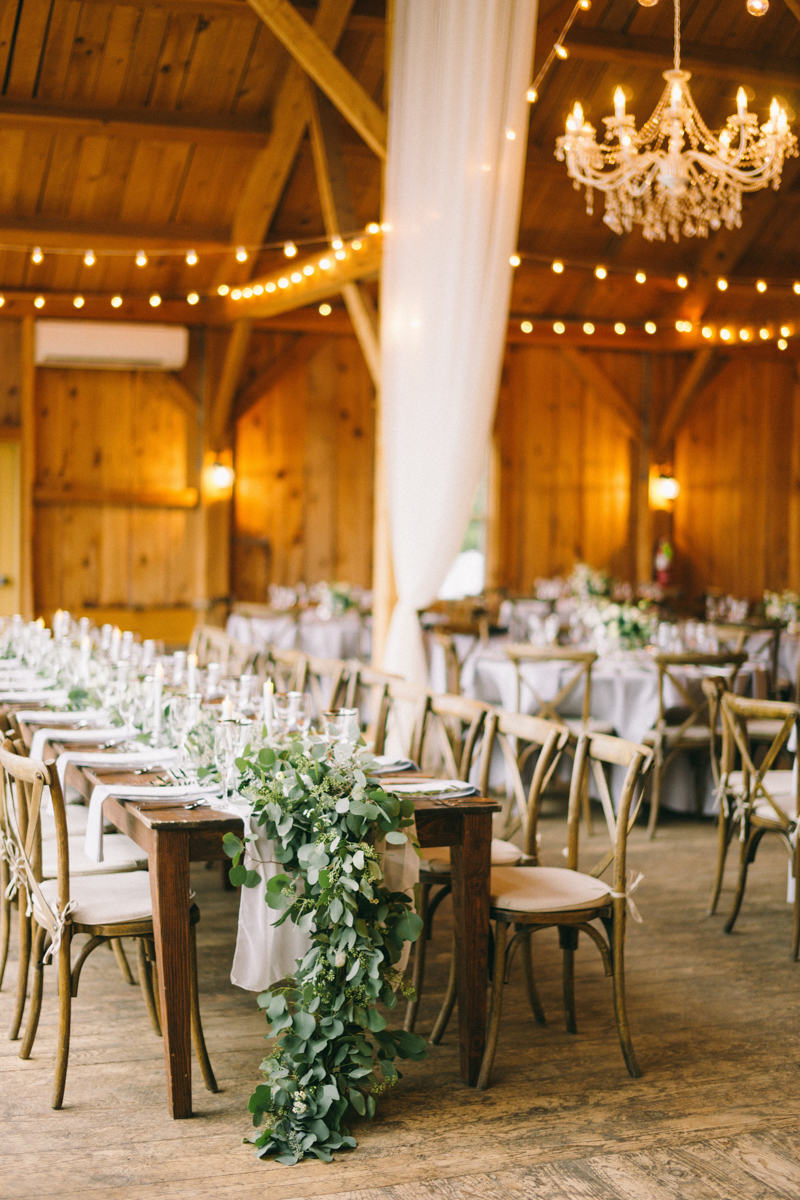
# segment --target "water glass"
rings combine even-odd
[[[252,722],[239,720],[219,721],[215,731],[215,758],[223,783],[223,798],[227,803],[230,787],[231,795],[234,791],[235,773],[235,759],[241,755],[250,739],[250,732],[252,728]]]
[[[342,708],[323,713],[324,730],[330,744],[356,745],[361,734],[358,708]]]

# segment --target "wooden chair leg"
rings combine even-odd
[[[44,966],[42,959],[47,931],[45,927],[37,924],[33,940],[33,965],[34,971],[28,1019],[26,1025],[23,1043],[19,1054],[20,1058],[26,1060],[30,1058],[38,1027],[41,1009],[44,977]]]
[[[795,839],[791,862],[795,886],[793,908],[793,918],[791,954],[793,961],[797,962],[800,951],[800,888],[799,884],[800,880],[800,837]]]
[[[641,1077],[641,1072],[636,1059],[631,1039],[626,1007],[624,979],[625,899],[615,902],[615,906],[619,904],[621,911],[616,911],[611,940],[611,947],[613,967],[613,992],[615,1016],[620,1044],[629,1075],[634,1078]]]
[[[60,1109],[63,1101],[68,1063],[71,1025],[71,1008],[72,992],[71,969],[71,929],[68,924],[63,931],[58,955],[59,1026],[55,1076],[52,1103],[53,1109]]]
[[[133,976],[125,954],[124,948],[121,939],[115,938],[109,942],[113,951],[120,971],[126,983],[135,987],[136,982]]]
[[[727,854],[734,827],[733,818],[725,814],[722,808],[719,815],[718,834],[718,848],[715,878],[708,913],[709,917],[715,914],[722,885]]]
[[[531,941],[530,935],[521,941],[520,951],[522,958],[529,1001],[536,1022],[541,1025],[546,1025],[546,1017],[540,999],[536,985],[533,964]]]
[[[190,1008],[191,1028],[194,1048],[206,1089],[216,1094],[219,1090],[210,1062],[205,1042],[200,1015],[197,969],[196,932],[195,924],[190,924]]]
[[[559,940],[562,951],[563,964],[562,971],[562,981],[566,1031],[574,1035],[577,1031],[574,992],[574,956],[578,943],[579,931],[571,926],[559,926]]]
[[[7,960],[10,937],[12,903],[5,895],[10,879],[10,874],[5,859],[0,859],[0,989],[2,986]]]
[[[153,980],[152,963],[148,959],[146,939],[140,937],[137,941],[138,964],[139,972],[139,981],[145,1004],[152,1027],[157,1036],[162,1036],[158,1006],[153,986]]]
[[[448,983],[444,1000],[429,1039],[431,1044],[438,1045],[445,1033],[456,1002],[457,994],[456,948],[454,937],[451,954]]]
[[[408,1002],[404,1022],[404,1030],[410,1032],[414,1031],[424,980],[427,939],[421,935],[415,943],[412,982],[416,998]],[[423,921],[423,932],[427,922],[427,915],[431,884],[420,884],[418,914]]]
[[[477,1090],[485,1090],[488,1085],[496,1051],[502,1007],[502,998],[504,982],[508,924],[497,919],[496,924],[493,978],[492,982],[491,1003],[485,1048],[477,1084]]]
[[[9,1034],[9,1040],[17,1040],[25,1007],[31,948],[31,918],[26,915],[25,896],[21,894],[18,898],[19,920],[19,958],[15,1004]]]
[[[660,808],[661,779],[663,767],[663,760],[660,746],[657,746],[651,780],[650,813],[648,823],[648,839],[654,840]]]
[[[749,864],[753,861],[759,843],[763,834],[764,830],[755,830],[748,833],[742,844],[739,875],[736,892],[731,911],[724,927],[725,933],[731,933],[739,913],[744,894]]]
[[[0,988],[2,987],[7,961],[10,938],[11,916],[11,902],[6,897],[5,892],[9,882],[9,873],[6,861],[0,859]]]

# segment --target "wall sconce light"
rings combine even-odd
[[[232,492],[235,480],[235,471],[231,463],[229,454],[224,453],[220,455],[207,456],[203,472],[203,490],[207,499],[216,500],[229,498]]]
[[[649,492],[651,508],[671,511],[674,501],[680,493],[680,484],[675,477],[664,471],[651,475]]]

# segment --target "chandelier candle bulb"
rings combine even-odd
[[[615,115],[618,120],[625,116],[626,102],[626,98],[623,89],[618,85],[614,93],[614,97]]]
[[[747,113],[748,99],[744,88],[740,86],[737,92],[737,106],[738,116],[740,120],[744,119]]]

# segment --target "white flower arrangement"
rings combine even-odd
[[[643,603],[637,605],[612,602],[601,601],[583,606],[581,618],[585,627],[592,632],[598,650],[603,651],[615,649],[634,649],[646,647],[651,640],[653,628],[653,619],[647,605]]]

